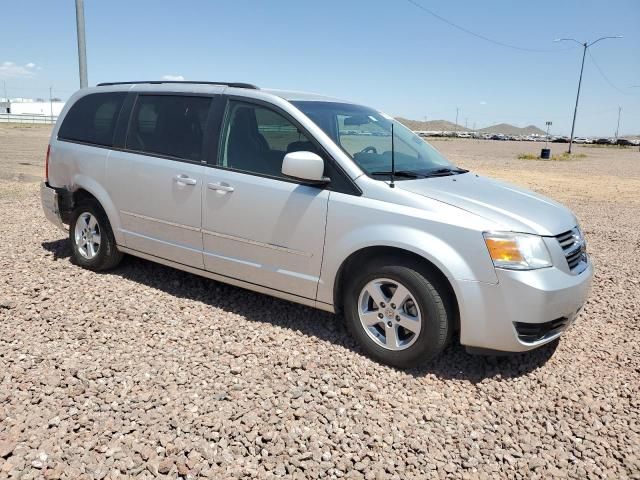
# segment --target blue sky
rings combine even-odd
[[[592,47],[591,53],[609,81],[602,76],[587,53],[576,135],[614,135],[619,105],[622,109],[621,133],[640,134],[640,88],[628,88],[640,84],[640,2],[636,0],[579,0],[516,2],[511,0],[439,2],[428,0],[414,0],[458,25],[501,42],[548,52],[528,52],[495,45],[453,28],[404,0],[328,0],[311,2],[298,0],[168,1],[85,0],[89,84],[118,80],[159,79],[168,74],[191,80],[244,81],[267,87],[312,91],[360,102],[392,114],[415,119],[455,119],[456,107],[460,107],[459,123],[480,128],[500,121],[522,126],[553,121],[552,133],[569,134],[581,58],[580,47],[571,43],[552,43],[558,36],[590,40],[606,35],[624,35],[624,39],[603,41]],[[50,84],[55,95],[67,98],[78,86],[74,0],[3,0],[0,51],[0,95],[5,81],[9,97],[47,97]]]

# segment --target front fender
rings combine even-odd
[[[455,248],[456,245],[424,230],[406,226],[375,224],[352,230],[332,243],[328,239],[325,249],[325,254],[319,286],[317,300],[324,303],[334,304],[334,285],[341,266],[352,254],[369,247],[388,247],[413,253],[429,261],[445,275],[456,293],[458,280],[475,281],[497,284],[496,274],[483,242],[481,233],[467,232],[468,241],[460,242],[468,245],[463,249]]]

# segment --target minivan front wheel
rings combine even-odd
[[[105,213],[97,201],[89,199],[79,203],[73,211],[70,222],[69,235],[74,263],[88,269],[96,271],[105,270],[115,267],[120,261],[123,255],[117,249],[114,236]]]
[[[446,294],[438,287],[438,283],[426,273],[415,270],[409,266],[387,264],[367,267],[349,283],[344,301],[346,321],[352,334],[368,354],[380,362],[401,368],[408,368],[430,360],[442,352],[450,338],[452,329]]]

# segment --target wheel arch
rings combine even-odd
[[[72,208],[84,199],[92,198],[98,202],[105,213],[109,222],[117,244],[124,245],[124,237],[121,231],[118,212],[109,195],[105,189],[93,179],[82,175],[77,175],[74,179],[73,186],[71,190]]]
[[[399,258],[411,263],[412,267],[429,276],[430,280],[434,280],[447,296],[453,317],[455,330],[459,330],[460,322],[458,296],[448,276],[434,263],[428,259],[412,251],[400,247],[388,246],[367,246],[359,249],[350,254],[341,264],[336,274],[333,289],[333,296],[334,308],[337,313],[343,310],[343,291],[350,274],[357,266],[372,261],[390,257]]]

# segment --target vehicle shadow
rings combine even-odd
[[[164,292],[173,296],[200,302],[242,316],[251,321],[267,323],[288,329],[295,330],[353,351],[359,355],[365,355],[348,333],[341,315],[336,315],[238,288],[132,256],[125,256],[121,264],[115,269],[105,274],[124,278]],[[420,377],[431,375],[444,379],[462,380],[477,383],[489,377],[512,378],[525,375],[541,367],[551,358],[559,343],[555,341],[534,351],[502,357],[471,355],[455,339],[440,357],[425,365],[404,371],[409,375]],[[42,247],[53,254],[54,261],[70,258],[71,251],[67,239],[41,243]]]

